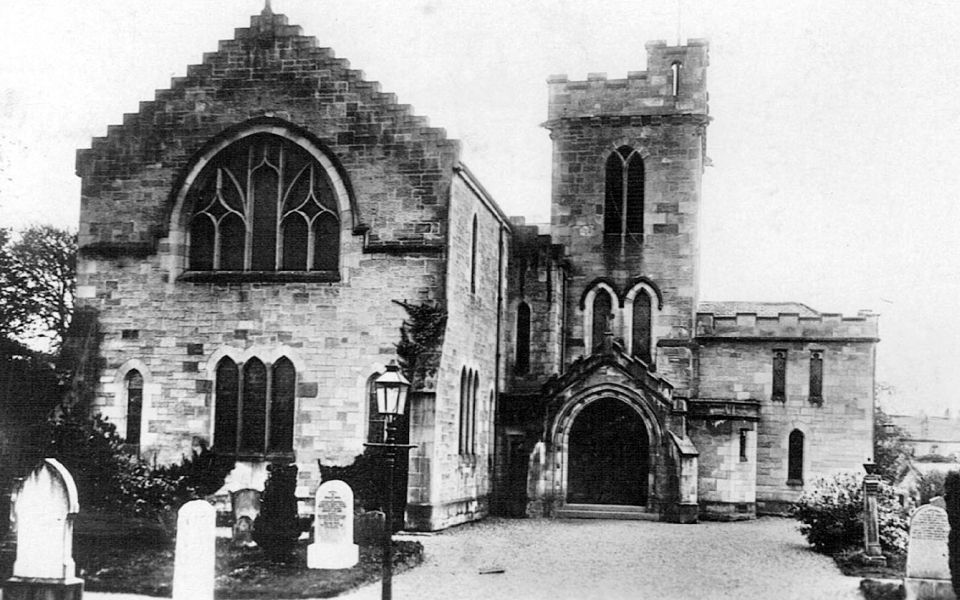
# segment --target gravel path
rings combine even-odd
[[[638,521],[560,520],[513,520],[493,519],[418,538],[425,546],[424,565],[395,577],[393,596],[399,600],[506,599],[516,600],[605,599],[711,599],[762,600],[860,599],[859,578],[842,576],[831,559],[808,550],[792,519],[764,518],[754,521],[684,525]],[[380,597],[379,582],[339,597],[351,600],[374,600]],[[478,574],[482,570],[504,568],[504,574]]]

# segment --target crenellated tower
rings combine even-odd
[[[552,238],[567,248],[571,270],[567,300],[566,355],[569,361],[592,353],[608,330],[635,356],[659,370],[681,390],[688,387],[692,376],[688,351],[677,344],[692,337],[698,294],[698,223],[702,172],[706,163],[706,127],[709,121],[706,85],[707,41],[689,40],[685,46],[669,46],[661,41],[647,43],[647,71],[630,72],[626,79],[607,79],[604,74],[590,74],[586,81],[569,81],[564,75],[549,78],[549,119],[545,124],[553,139]]]

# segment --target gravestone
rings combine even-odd
[[[48,458],[23,481],[16,500],[16,528],[17,550],[12,577],[3,584],[4,600],[24,600],[38,598],[61,600],[80,600],[83,592],[83,580],[76,577],[74,561],[72,557],[73,525],[79,506],[76,486],[71,475],[59,461]]]
[[[385,519],[385,514],[381,511],[369,511],[356,516],[355,523],[354,541],[360,546],[372,546],[382,543],[384,535]]]
[[[252,538],[252,532],[253,524],[260,512],[260,500],[261,492],[254,489],[242,489],[232,494],[231,498],[234,521],[233,532],[233,539],[236,544],[250,547],[256,545]]]
[[[946,510],[932,505],[923,505],[911,515],[906,568],[906,576],[904,580],[905,599],[910,600],[956,600],[950,577],[947,542],[949,527]]]
[[[314,542],[308,547],[307,566],[312,569],[340,569],[353,567],[359,560],[359,550],[353,539],[354,509],[354,499],[352,489],[344,481],[335,480],[322,483],[316,493],[314,519]]]
[[[173,585],[173,600],[212,600],[214,596],[216,519],[216,510],[204,500],[194,500],[182,506],[178,514]]]

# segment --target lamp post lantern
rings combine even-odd
[[[390,600],[392,596],[392,578],[393,564],[392,539],[395,466],[398,450],[415,447],[407,444],[398,444],[396,440],[396,418],[404,414],[410,383],[402,374],[396,362],[392,360],[384,372],[374,382],[378,411],[384,418],[386,437],[384,443],[369,443],[364,445],[372,447],[380,447],[384,449],[385,465],[384,474],[385,480],[385,499],[383,505],[385,519],[382,543],[382,600]]]

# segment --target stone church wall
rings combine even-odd
[[[433,474],[429,502],[407,507],[409,518],[418,529],[437,529],[486,516],[491,491],[494,442],[494,416],[498,369],[498,334],[501,327],[498,304],[506,295],[506,258],[509,247],[510,229],[499,210],[489,203],[468,172],[461,170],[453,182],[449,213],[449,235],[446,278],[448,319],[436,387],[435,421],[431,470]],[[477,374],[478,385],[475,394],[473,448],[462,448],[460,442],[461,408],[461,382],[464,371]],[[474,256],[473,229],[474,217],[477,223],[476,252]],[[471,273],[475,277],[471,287]]]
[[[700,397],[760,401],[760,420],[757,425],[756,458],[756,488],[758,512],[780,512],[819,476],[825,476],[838,471],[860,471],[862,463],[872,455],[872,426],[874,363],[873,338],[762,340],[714,340],[700,347]],[[804,434],[802,484],[787,483],[789,436],[796,429]],[[774,349],[787,351],[785,401],[772,399],[773,358]],[[821,351],[823,359],[823,387],[822,402],[809,397],[811,349]]]
[[[447,272],[442,252],[449,235],[445,214],[459,146],[372,83],[287,23],[285,16],[264,14],[236,34],[157,96],[78,154],[77,169],[82,181],[78,302],[100,310],[104,367],[97,402],[104,412],[119,418],[124,412],[120,371],[136,362],[145,378],[142,454],[160,462],[174,461],[190,450],[196,436],[210,440],[215,361],[226,355],[242,359],[255,356],[267,361],[287,355],[298,368],[294,449],[301,468],[301,494],[318,484],[317,460],[344,465],[361,452],[366,430],[367,379],[393,357],[405,311],[391,300],[445,302]],[[292,129],[312,140],[338,162],[349,189],[350,205],[340,207],[341,243],[340,281],[238,281],[189,282],[178,279],[186,266],[185,217],[174,213],[173,201],[186,172],[203,148],[226,132],[242,130],[247,122]],[[493,344],[485,339],[458,351],[461,363],[478,363],[486,394],[492,382]],[[482,318],[492,324],[488,298],[484,295]],[[484,240],[496,238],[484,216]],[[490,290],[492,276],[483,272],[483,290]],[[482,360],[463,353],[483,349]]]

